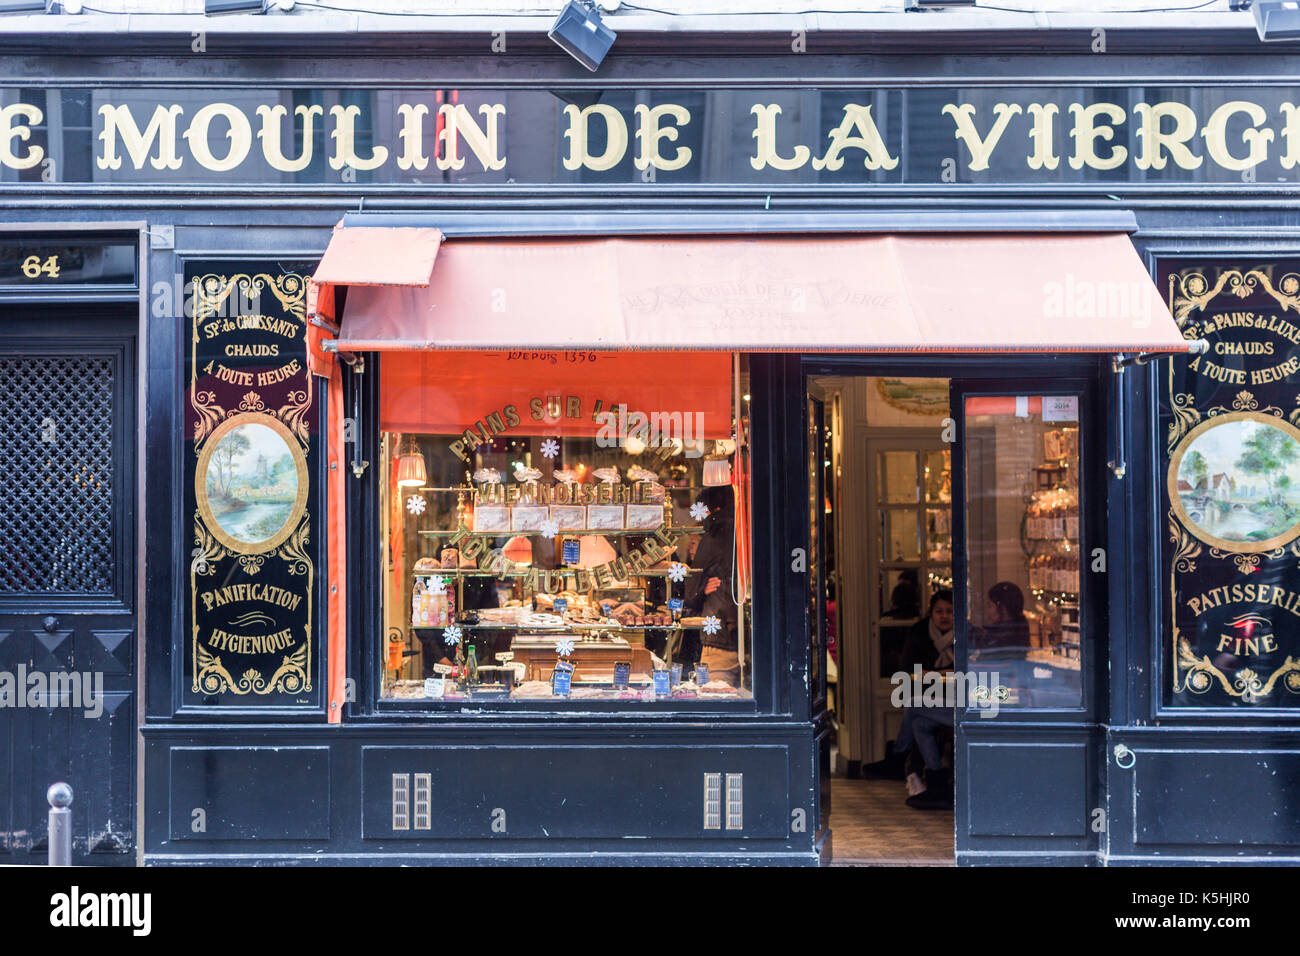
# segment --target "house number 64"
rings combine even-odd
[[[43,275],[52,278],[58,278],[60,270],[58,256],[53,255],[49,256],[42,262],[40,256],[32,255],[24,259],[21,268],[24,275],[29,278],[38,278]]]

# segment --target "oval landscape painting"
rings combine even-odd
[[[263,424],[249,423],[235,427],[220,437],[208,460],[205,477],[208,505],[212,518],[228,536],[246,545],[257,546],[275,538],[293,516],[299,492],[299,475],[295,458],[285,439],[273,429]]]
[[[1277,425],[1263,419],[1267,416],[1235,415],[1213,420],[1192,433],[1179,451],[1171,484],[1186,525],[1203,540],[1236,551],[1265,550],[1287,542],[1300,532],[1300,441],[1295,430],[1279,420]]]

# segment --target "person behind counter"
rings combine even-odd
[[[740,672],[737,637],[737,608],[732,596],[732,584],[734,568],[734,501],[731,486],[705,487],[696,499],[710,510],[703,523],[703,532],[689,566],[700,572],[688,576],[683,614],[689,616],[715,617],[722,623],[717,633],[689,632],[684,636],[682,658],[684,664],[704,663],[709,669],[710,680],[721,680],[736,686]]]

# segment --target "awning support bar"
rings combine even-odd
[[[354,366],[364,362],[363,358],[353,353],[344,351],[339,351],[337,339],[322,339],[320,342],[320,348],[322,352],[335,353],[339,360],[350,366]]]
[[[1115,374],[1116,404],[1115,414],[1112,420],[1116,423],[1116,453],[1114,458],[1107,463],[1116,480],[1122,480],[1127,472],[1125,437],[1125,381],[1124,374],[1128,364],[1143,364],[1137,360],[1151,353],[1142,353],[1128,360],[1117,354],[1112,360],[1112,369]]]
[[[370,463],[360,458],[362,446],[360,430],[360,423],[362,419],[362,397],[363,389],[361,377],[365,370],[364,357],[356,356],[354,361],[349,363],[352,367],[353,392],[352,415],[344,418],[344,441],[348,440],[348,433],[350,429],[353,448],[352,463],[351,467],[355,478],[360,479]]]
[[[1112,370],[1119,374],[1123,368],[1133,365],[1144,365],[1152,360],[1183,353],[1165,352],[1141,352],[1134,355],[1126,357],[1122,354],[1115,355],[1112,360]],[[1204,339],[1197,339],[1190,342],[1189,354],[1203,354],[1209,351],[1209,341]]]
[[[1107,463],[1117,481],[1125,477],[1127,469],[1124,424],[1125,420],[1125,388],[1124,373],[1128,367],[1146,365],[1149,361],[1182,353],[1164,352],[1142,352],[1129,356],[1120,353],[1112,356],[1112,370],[1115,376],[1116,394],[1116,456]],[[1189,343],[1189,354],[1203,354],[1209,351],[1209,342],[1205,339],[1196,339]]]

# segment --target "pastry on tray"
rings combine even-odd
[[[719,680],[711,680],[699,688],[702,693],[725,694],[731,694],[736,693],[736,689],[726,682]]]

